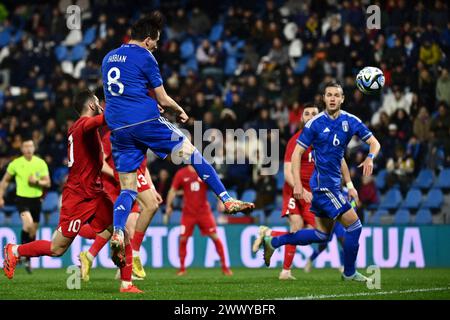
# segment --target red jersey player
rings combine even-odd
[[[180,268],[177,274],[181,276],[186,274],[185,262],[187,242],[189,238],[193,233],[195,225],[198,225],[202,234],[211,238],[215,245],[217,252],[220,257],[222,268],[224,275],[232,275],[232,271],[227,266],[225,260],[223,245],[216,232],[216,223],[209,204],[207,200],[207,185],[201,180],[193,167],[189,165],[179,169],[175,176],[167,197],[167,202],[165,220],[166,224],[173,211],[172,205],[178,190],[183,190],[184,198],[184,204],[182,212],[181,225],[181,230],[179,246]]]
[[[296,142],[301,133],[303,128],[307,122],[319,113],[319,108],[314,104],[305,104],[300,123],[300,129],[288,142],[285,153],[284,162],[284,170],[285,182],[283,186],[283,204],[281,214],[282,217],[287,217],[289,222],[291,234],[303,228],[315,228],[315,216],[310,210],[311,202],[304,199],[297,200],[293,196],[293,187],[294,183],[291,162],[291,158],[297,142]],[[301,168],[300,177],[306,194],[311,198],[310,179],[314,170],[313,151],[310,146],[303,154],[301,160]],[[283,268],[279,276],[279,280],[295,280],[291,273],[291,268],[297,246],[291,245],[286,245]],[[342,167],[342,172],[345,180],[347,181],[351,178],[346,164],[343,160]],[[261,237],[258,237],[253,244],[253,252],[258,251],[261,241]],[[286,234],[288,232],[272,231],[270,235],[275,236]],[[352,191],[352,196],[356,196]],[[263,226],[262,228],[268,228]]]
[[[130,241],[133,254],[133,280],[143,280],[146,275],[140,259],[139,252],[146,230],[153,216],[157,209],[157,205],[152,206],[152,211],[146,210],[140,214],[139,202],[135,202],[127,219],[126,228]],[[104,161],[102,169],[102,180],[104,189],[114,202],[120,194],[120,184],[117,171],[116,171],[112,157],[112,151],[110,139],[110,131],[106,126],[101,129],[101,140],[103,148],[104,157]],[[152,203],[160,204],[163,200],[154,187],[147,167],[147,159],[146,156],[137,171],[137,191],[141,194],[146,194],[149,189]],[[96,240],[89,250],[80,253],[81,277],[84,281],[89,281],[89,273],[94,259],[103,246],[98,248]],[[80,235],[86,238],[93,239],[93,232],[89,225],[83,225]],[[120,275],[115,277],[119,278]]]
[[[4,249],[4,271],[9,280],[13,278],[16,265],[19,257],[60,256],[67,250],[83,225],[88,222],[97,235],[96,241],[106,243],[112,235],[112,218],[113,204],[111,199],[103,190],[100,174],[103,163],[102,149],[97,128],[105,124],[98,98],[89,89],[79,93],[75,99],[75,107],[80,117],[69,129],[68,136],[68,157],[69,175],[63,191],[59,224],[53,236],[52,241],[42,240],[34,241],[23,245],[7,244]],[[122,281],[120,291],[125,292],[138,293],[142,292],[131,283],[131,253],[126,258],[126,265],[120,269]]]

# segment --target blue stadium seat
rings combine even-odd
[[[198,63],[196,58],[195,57],[191,57],[185,64],[187,71],[191,70],[195,72],[198,71]]]
[[[180,46],[180,52],[181,58],[186,60],[194,56],[195,54],[195,47],[193,41],[190,39],[188,39],[182,42]]]
[[[421,209],[417,212],[414,223],[415,222],[417,224],[432,224],[432,215],[430,210],[426,209]]]
[[[13,37],[12,41],[17,44],[18,43],[20,42],[24,34],[25,33],[21,30],[17,31]]]
[[[170,218],[170,222],[169,223],[173,225],[179,225],[181,221],[181,210],[174,210]],[[161,216],[163,215],[158,212],[157,214],[160,214]]]
[[[382,209],[393,210],[398,208],[402,201],[402,196],[400,190],[396,189],[390,189],[386,194],[384,198],[381,202],[379,208]]]
[[[11,33],[9,29],[6,29],[1,32],[0,33],[0,48],[5,46],[8,45],[11,39]]]
[[[240,200],[244,201],[249,202],[254,202],[256,198],[256,191],[252,189],[248,189],[243,192],[242,199]]]
[[[422,208],[434,210],[437,210],[441,208],[443,203],[443,194],[441,190],[439,189],[431,189],[429,193],[428,193],[422,206]]]
[[[42,211],[44,212],[48,212],[57,211],[59,203],[59,194],[56,192],[48,192],[45,197],[42,204]]]
[[[11,224],[14,226],[18,226],[22,225],[22,220],[21,220],[19,212],[14,212],[11,217],[12,217]]]
[[[87,54],[86,48],[84,44],[78,44],[72,48],[70,56],[69,56],[71,61],[78,61],[84,59]]]
[[[279,210],[273,210],[270,215],[267,219],[267,223],[273,225],[284,225],[288,222],[287,221],[285,218],[282,218]]]
[[[66,46],[62,45],[58,45],[60,46],[55,47],[55,55],[58,61],[62,61],[67,59],[68,55],[68,51]]]
[[[433,187],[447,190],[450,189],[450,168],[444,168],[440,173],[436,180],[436,181]]]
[[[422,194],[420,190],[418,189],[410,189],[407,194],[405,199],[401,206],[401,208],[410,209],[418,209],[422,200]]]
[[[406,209],[400,209],[395,213],[394,220],[394,224],[409,224],[410,220],[410,211]]]
[[[282,190],[284,183],[284,173],[283,168],[279,168],[281,169],[277,172],[276,177],[277,186],[277,190]]]
[[[386,186],[386,182],[387,170],[385,169],[383,169],[379,171],[375,179],[375,184],[378,190],[384,190]]]
[[[370,222],[374,224],[381,224],[381,218],[384,216],[386,216],[390,213],[386,210],[380,209],[376,211],[375,214],[371,217]]]
[[[209,37],[209,39],[211,42],[215,42],[219,40],[220,40],[221,37],[223,32],[224,27],[223,24],[219,23],[212,27]]]
[[[163,215],[164,213],[160,208],[155,214],[152,220],[151,224],[154,225],[162,225],[163,223]],[[172,216],[171,218],[170,221],[175,221],[175,218],[174,220]],[[176,222],[171,222],[174,223]],[[174,212],[175,214],[175,211]]]
[[[309,54],[305,54],[298,60],[296,65],[293,71],[294,71],[295,74],[300,75],[298,74],[303,74],[306,70],[310,59],[310,55]]]
[[[231,56],[229,56],[226,60],[224,72],[227,75],[233,75],[236,70],[238,65],[237,60],[235,57]]]
[[[237,199],[237,192],[234,190],[228,190],[229,195],[233,198],[236,199]]]
[[[49,225],[53,226],[57,226],[59,222],[59,211],[55,211],[51,213],[49,219]]]
[[[256,218],[258,222],[262,224],[266,222],[265,221],[264,211],[259,209],[258,210],[254,210],[251,214],[252,217]]]
[[[95,41],[96,35],[96,27],[94,26],[86,30],[86,31],[83,37],[83,39],[82,43],[87,46],[91,44]]]
[[[428,169],[422,169],[416,179],[413,184],[413,188],[414,187],[422,189],[428,189],[432,186],[433,182],[433,174],[432,170]]]

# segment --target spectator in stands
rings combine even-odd
[[[387,184],[388,188],[392,188],[395,184],[399,184],[401,192],[405,195],[407,192],[413,180],[414,166],[414,161],[411,156],[409,156],[405,153],[405,149],[401,146],[398,146],[395,150],[395,155],[393,158],[389,158],[386,165],[386,168],[388,172],[387,180]]]
[[[448,133],[450,126],[450,115],[448,111],[448,108],[445,102],[440,102],[438,109],[438,113],[436,117],[432,120],[431,125],[431,130],[433,134],[434,145],[439,147],[443,146],[445,140],[449,139]]]
[[[441,71],[440,77],[438,78],[436,86],[436,99],[439,101],[443,101],[448,105],[450,105],[450,81],[449,72],[447,68],[443,68]]]
[[[361,181],[361,185],[358,191],[359,198],[360,204],[362,211],[367,209],[369,206],[378,204],[379,202],[378,192],[375,184],[374,179],[372,176],[362,176]]]

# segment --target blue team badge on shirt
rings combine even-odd
[[[349,128],[348,121],[347,122],[346,120],[342,122],[342,128],[344,132],[348,132]]]

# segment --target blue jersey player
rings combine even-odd
[[[292,158],[292,171],[294,178],[294,197],[311,203],[311,211],[316,215],[316,229],[307,229],[277,237],[270,237],[271,229],[261,227],[259,237],[264,248],[264,258],[266,265],[270,266],[270,259],[275,249],[286,244],[299,245],[308,245],[312,243],[324,243],[330,240],[335,222],[339,221],[345,229],[344,254],[344,271],[342,275],[343,280],[349,280],[365,282],[370,280],[356,271],[355,263],[359,247],[359,239],[362,227],[361,223],[355,211],[342,193],[341,186],[341,163],[347,146],[354,134],[371,146],[367,158],[358,166],[363,168],[363,173],[366,177],[372,174],[373,166],[373,159],[378,153],[381,145],[359,118],[340,109],[344,99],[342,87],[336,83],[330,83],[325,86],[324,99],[326,109],[308,122],[298,139]],[[314,148],[315,170],[310,181],[312,194],[302,187],[300,176],[300,162],[301,156],[310,145]]]
[[[226,213],[249,212],[254,208],[254,204],[241,201],[231,198],[213,168],[183,134],[173,125],[160,115],[160,109],[170,110],[176,114],[180,122],[186,122],[188,117],[184,110],[165,92],[157,61],[151,52],[156,49],[163,23],[162,15],[158,12],[154,12],[147,17],[142,18],[133,25],[131,31],[131,41],[109,52],[104,58],[102,64],[103,83],[106,102],[105,117],[107,124],[111,131],[111,140],[114,163],[119,174],[121,192],[114,205],[114,231],[111,241],[111,247],[116,256],[122,256],[124,252],[125,237],[124,232],[124,226],[132,206],[137,196],[136,171],[149,148],[162,159],[170,155],[181,157],[192,164],[198,174],[224,203]],[[153,89],[155,98],[149,95],[149,89]]]

